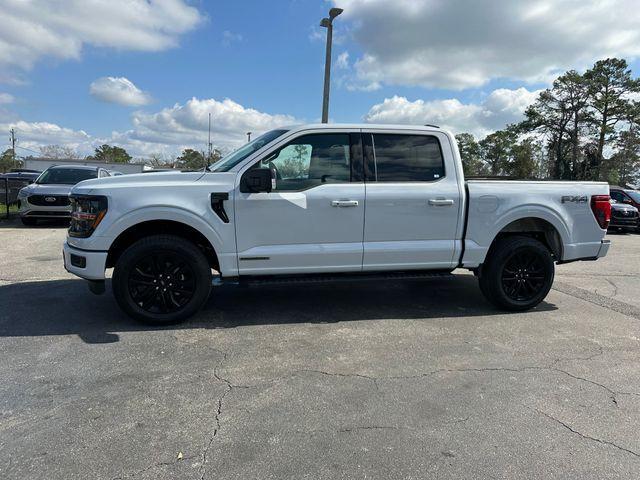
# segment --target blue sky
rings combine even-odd
[[[66,144],[85,154],[102,142],[121,144],[140,157],[159,151],[169,156],[189,145],[201,149],[206,141],[205,113],[214,108],[214,143],[226,149],[240,143],[246,130],[258,132],[284,121],[318,121],[321,108],[325,30],[317,26],[334,2],[319,0],[236,1],[138,0],[112,0],[110,12],[97,0],[28,0],[25,8],[15,9],[15,0],[0,0],[0,6],[19,11],[5,21],[23,29],[25,24],[39,27],[30,33],[0,33],[0,128],[16,127],[23,155],[46,144]],[[616,0],[618,9],[608,6],[606,19],[600,9],[572,1],[513,0],[493,1],[397,0],[391,13],[385,0],[346,0],[337,3],[346,10],[336,21],[330,119],[337,122],[377,121],[407,123],[435,122],[458,131],[470,131],[479,137],[518,119],[540,90],[558,73],[570,68],[582,69],[608,54],[628,58],[635,73],[639,71],[638,15],[631,1]],[[130,99],[114,104],[113,81],[103,84],[102,94],[90,93],[92,83],[110,76],[136,90]],[[134,3],[148,9],[146,15],[126,14]],[[570,26],[570,20],[581,27],[579,34]],[[564,10],[575,9],[569,21]]]

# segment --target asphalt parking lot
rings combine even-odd
[[[193,322],[159,330],[135,324],[119,312],[111,295],[91,296],[84,282],[64,272],[60,256],[65,230],[55,225],[26,229],[15,222],[0,222],[0,479],[121,479],[420,478],[459,479],[640,478],[640,235],[613,235],[610,256],[597,262],[582,262],[558,267],[555,288],[536,310],[522,314],[504,314],[485,303],[472,276],[465,273],[445,281],[401,282],[215,289],[205,310]]]

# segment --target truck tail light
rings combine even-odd
[[[601,228],[606,230],[608,228],[611,217],[611,210],[610,195],[596,195],[591,197],[591,208],[595,218]]]

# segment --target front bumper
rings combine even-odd
[[[54,206],[39,206],[30,204],[26,199],[20,198],[20,207],[19,212],[21,217],[40,218],[70,218],[71,214],[71,206],[62,206],[58,207]]]
[[[631,218],[627,218],[615,217],[612,216],[610,221],[609,228],[624,228],[637,229],[639,226],[639,221],[638,217]]]
[[[68,272],[88,280],[105,280],[105,275],[106,262],[108,253],[101,251],[91,251],[74,248],[65,242],[63,249],[63,255],[64,267]]]

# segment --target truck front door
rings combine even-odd
[[[362,267],[365,188],[363,183],[362,152],[359,133],[355,134],[339,129],[328,131],[324,129],[321,133],[305,132],[255,163],[249,168],[271,168],[273,180],[273,190],[268,193],[243,193],[237,185],[235,195],[235,217],[239,274],[250,275],[360,271]]]

